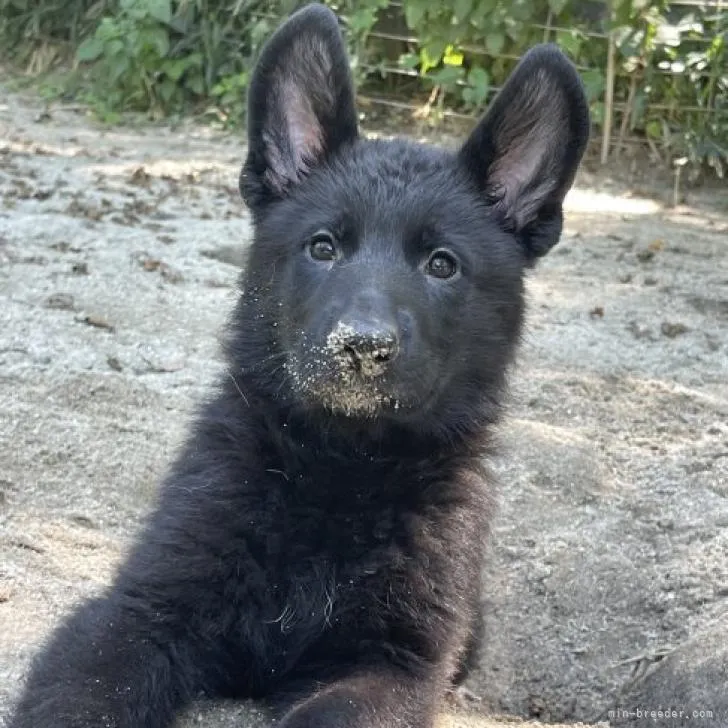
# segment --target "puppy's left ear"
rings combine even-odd
[[[531,259],[545,254],[559,239],[562,226],[562,205],[564,197],[571,186],[589,136],[589,114],[583,87],[574,66],[555,45],[539,45],[526,53],[483,118],[459,152],[460,161],[493,209],[500,223],[522,243]]]
[[[356,139],[358,132],[353,88],[347,55],[336,16],[324,5],[312,4],[294,13],[273,35],[266,44],[253,72],[248,95],[248,155],[241,175],[240,186],[244,198],[255,214],[268,204],[285,197],[317,166],[325,163],[343,145]]]

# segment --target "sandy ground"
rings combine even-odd
[[[502,504],[493,536],[485,613],[489,644],[469,687],[482,698],[471,715],[445,715],[443,725],[472,728],[513,725],[516,719],[489,720],[485,714],[519,715],[548,721],[603,720],[621,726],[617,710],[629,708],[626,695],[661,680],[669,699],[678,693],[661,676],[677,674],[690,710],[711,710],[710,700],[725,690],[725,652],[716,652],[708,669],[694,656],[728,643],[728,212],[728,193],[689,197],[687,205],[674,209],[584,172],[571,198],[565,239],[530,278],[530,323],[514,384],[509,416],[501,431],[502,453],[496,463]],[[60,616],[82,597],[98,592],[110,577],[149,505],[156,485],[183,432],[187,414],[219,370],[218,333],[235,297],[240,254],[249,239],[249,222],[235,185],[244,150],[241,139],[197,127],[103,130],[76,111],[44,108],[32,97],[0,92],[0,725],[9,708],[31,655]],[[179,725],[265,726],[267,717],[254,706],[196,706]],[[689,725],[728,725],[707,714]],[[639,700],[651,711],[659,691],[647,692]]]

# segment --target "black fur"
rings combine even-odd
[[[405,141],[367,141],[359,138],[350,77],[336,18],[320,5],[296,13],[268,42],[250,88],[249,151],[240,186],[254,216],[255,238],[227,343],[228,372],[211,401],[201,408],[187,443],[162,486],[157,507],[105,597],[86,603],[61,626],[36,660],[11,725],[15,728],[162,728],[197,694],[266,697],[282,706],[282,728],[430,726],[444,691],[472,660],[479,620],[481,553],[492,505],[482,461],[523,321],[523,271],[559,239],[562,203],[586,143],[588,116],[578,76],[558,50],[547,46],[531,50],[461,151],[455,154]]]

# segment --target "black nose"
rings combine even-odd
[[[399,344],[396,330],[389,324],[378,321],[362,321],[348,322],[340,321],[329,336],[329,344],[335,354],[343,355],[345,365],[352,368],[364,376],[373,377],[383,374],[389,365],[397,356],[399,349]]]

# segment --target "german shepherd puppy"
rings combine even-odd
[[[36,659],[11,728],[163,728],[197,695],[266,697],[281,707],[281,728],[422,728],[432,725],[444,692],[467,671],[478,633],[482,551],[491,511],[491,486],[481,464],[522,327],[524,272],[560,239],[563,203],[587,141],[589,122],[583,89],[573,65],[553,46],[540,46],[527,53],[465,144],[454,152],[406,141],[371,141],[360,137],[348,61],[336,18],[324,5],[310,5],[291,16],[268,42],[255,69],[249,89],[249,149],[239,184],[254,220],[254,239],[226,344],[227,373],[192,425],[190,436],[163,484],[155,510],[105,596],[85,603],[61,625]]]

